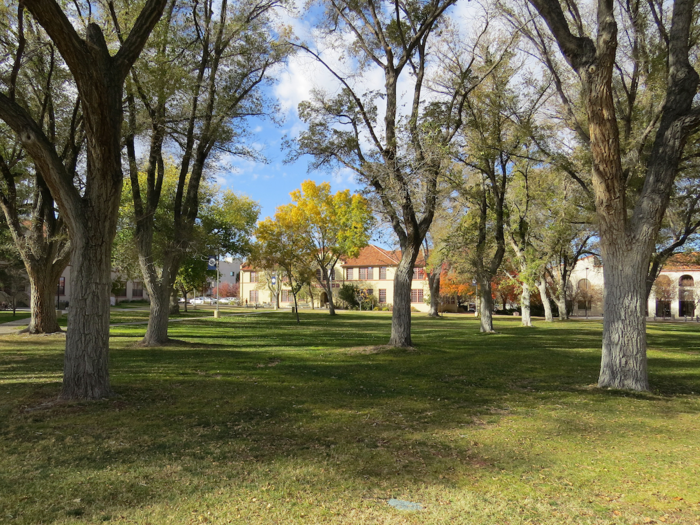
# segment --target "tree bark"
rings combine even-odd
[[[414,265],[418,255],[422,239],[414,245],[408,245],[402,251],[402,259],[397,267],[394,279],[394,294],[392,314],[392,329],[389,344],[398,347],[412,347],[411,334],[411,290]]]
[[[72,232],[72,244],[71,295],[65,353],[63,385],[61,399],[99,399],[110,396],[112,392],[109,379],[109,334],[111,279],[111,243],[115,230],[104,217],[93,217],[91,222],[96,226],[90,231],[79,228]]]
[[[165,344],[169,341],[168,334],[168,326],[170,311],[170,299],[171,295],[170,290],[167,286],[163,286],[159,283],[155,285],[146,283],[150,299],[149,318],[145,335],[140,344],[146,346],[157,346]]]
[[[64,264],[59,268],[49,263],[47,268],[39,268],[35,265],[26,265],[31,289],[31,320],[27,331],[31,334],[54,333],[62,331],[58,324],[56,310],[56,287],[61,274],[66,265]]]
[[[700,111],[693,106],[700,78],[690,63],[690,36],[695,4],[692,0],[675,0],[667,42],[668,48],[665,98],[647,163],[643,186],[630,217],[628,202],[628,178],[622,167],[622,158],[612,85],[617,45],[617,28],[613,0],[598,0],[596,40],[572,34],[560,3],[555,0],[530,0],[546,22],[567,61],[580,78],[589,123],[590,147],[593,163],[593,184],[600,235],[601,254],[603,258],[605,283],[603,344],[599,386],[645,390],[649,389],[646,375],[645,282],[656,237],[667,207],[687,138],[700,124]]]
[[[176,290],[178,286],[179,286],[181,294],[184,299],[184,311],[185,313],[189,310],[187,310],[188,306],[188,294],[187,290],[185,286],[181,284],[179,284],[175,286]],[[180,294],[176,294],[174,295],[178,295]]]
[[[440,288],[440,272],[430,272],[428,276],[429,287],[430,295],[430,302],[429,317],[440,317],[439,308],[440,300],[439,302]]]
[[[323,277],[323,283],[325,291],[326,291],[329,309],[329,315],[333,316],[336,315],[335,307],[333,299],[332,286],[332,282],[330,278],[330,272],[335,272],[335,264],[329,271],[323,266],[322,270],[324,274]]]
[[[480,332],[485,333],[494,333],[493,324],[493,301],[491,285],[491,281],[488,279],[481,279],[480,282],[479,310],[480,326]]]
[[[148,0],[141,11],[127,39],[113,57],[110,52],[101,29],[96,23],[88,23],[85,40],[81,39],[57,2],[46,0],[25,0],[25,5],[56,45],[75,81],[83,112],[87,142],[86,170],[83,190],[78,189],[63,167],[52,144],[26,112],[12,108],[13,115],[4,114],[3,119],[14,128],[18,120],[23,120],[18,127],[23,144],[36,163],[60,208],[69,228],[72,245],[71,300],[64,366],[62,399],[98,399],[111,394],[108,369],[111,274],[111,249],[116,229],[123,178],[121,167],[122,96],[124,80],[163,11],[165,0]]]
[[[568,320],[569,318],[567,307],[567,303],[566,294],[560,293],[557,297],[558,316],[559,320]]]
[[[169,315],[175,315],[179,314],[179,304],[177,292],[173,286],[170,293],[170,302]]]
[[[636,257],[631,257],[636,250],[606,251],[604,270],[604,307],[605,311],[601,365],[598,386],[641,391],[650,390],[647,376],[646,343],[646,294],[644,285],[648,268],[648,258],[638,253]]]
[[[546,322],[553,322],[553,317],[551,303],[550,299],[547,293],[546,287],[546,283],[544,279],[536,281],[536,285],[539,291],[544,310]]]
[[[522,282],[521,303],[521,312],[522,326],[528,327],[532,326],[531,316],[530,299],[531,293],[529,284],[526,282]]]

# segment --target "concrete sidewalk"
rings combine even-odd
[[[0,335],[13,334],[17,333],[29,325],[30,319],[28,316],[28,318],[20,319],[15,320],[0,324]]]
[[[16,335],[29,325],[30,318],[24,318],[15,320],[0,324],[0,336],[5,335]],[[220,319],[227,317],[234,317],[260,315],[274,312],[274,310],[255,310],[245,312],[229,313],[220,317]],[[147,319],[142,321],[135,321],[115,324],[111,324],[110,327],[114,327],[132,325],[148,325]],[[185,318],[169,319],[169,322],[180,322],[189,320],[216,319],[213,316],[209,317],[189,317]]]

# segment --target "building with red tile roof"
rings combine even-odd
[[[390,306],[393,302],[393,282],[396,269],[401,259],[401,252],[396,250],[387,250],[375,245],[369,245],[361,249],[357,257],[343,259],[335,269],[333,288],[338,291],[341,285],[347,283],[356,285],[361,289],[374,296],[379,307]],[[242,304],[260,304],[273,303],[273,294],[267,285],[269,278],[265,269],[256,269],[246,262],[241,268],[240,296]],[[421,255],[414,266],[413,286],[411,292],[412,306],[418,310],[428,312],[428,305],[424,300],[429,292],[428,283],[424,269],[424,260]],[[293,297],[290,291],[283,286],[280,296],[280,306],[293,305]],[[317,296],[314,300],[323,305],[327,303],[326,291],[316,285]],[[334,302],[336,297],[334,292]]]

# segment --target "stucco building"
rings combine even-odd
[[[346,258],[336,266],[333,280],[334,302],[337,298],[337,292],[344,283],[357,285],[361,290],[365,290],[376,298],[379,306],[388,306],[393,304],[395,272],[401,258],[401,251],[386,250],[375,245],[369,245],[362,249],[356,258]],[[243,304],[257,304],[273,303],[272,293],[265,284],[264,269],[254,268],[245,263],[241,268],[240,291],[240,299]],[[424,299],[428,297],[429,289],[424,267],[424,260],[420,256],[415,265],[411,291],[411,306],[426,313],[430,309]],[[291,306],[294,300],[289,288],[283,286],[280,298],[280,306]],[[322,306],[328,302],[327,294],[317,283],[315,287],[318,291],[318,299]]]
[[[667,261],[654,284],[648,302],[648,316],[682,318],[700,316],[698,304],[700,297],[700,253],[675,254]],[[570,279],[573,304],[573,315],[584,316],[587,309],[589,315],[598,316],[603,313],[603,268],[598,257],[590,256],[579,260],[571,274]]]

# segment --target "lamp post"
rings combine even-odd
[[[214,316],[215,318],[219,318],[220,314],[219,309],[219,255],[217,250],[217,255],[208,258],[208,270],[216,270],[216,306]],[[203,299],[205,294],[203,292]]]
[[[217,251],[216,270],[217,274],[216,281],[216,303],[215,318],[219,318],[220,315],[219,310],[219,292],[220,294],[219,285],[220,278],[219,265],[219,255]]]
[[[277,279],[276,273],[272,273],[270,280],[270,281],[272,288],[272,293],[275,298],[275,302],[274,309],[277,310],[279,305],[279,298],[280,290],[275,290]]]
[[[588,276],[588,272],[589,268],[587,267],[585,268],[586,274],[586,285],[585,302],[585,306],[586,318],[588,321],[588,302],[589,292],[588,288],[589,288]]]

